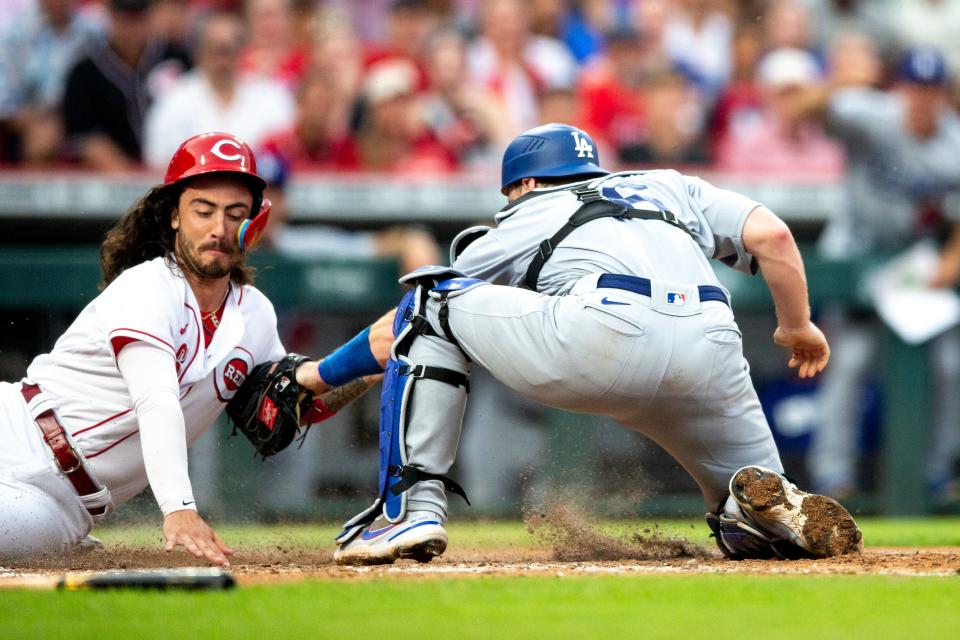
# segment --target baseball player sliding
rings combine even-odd
[[[5,444],[0,450],[0,560],[67,550],[85,540],[95,521],[150,486],[162,512],[167,551],[179,545],[211,563],[225,565],[233,551],[199,516],[188,473],[187,448],[208,428],[258,365],[283,360],[292,364],[282,389],[324,390],[316,363],[304,357],[285,357],[271,303],[254,286],[244,256],[266,224],[270,204],[262,199],[265,182],[258,176],[253,153],[243,141],[229,134],[209,133],[190,138],[181,145],[170,162],[163,184],[150,190],[108,234],[100,252],[105,288],[81,313],[48,354],[37,356],[21,383],[0,383],[0,426]],[[338,407],[370,386],[362,380],[311,401],[312,395],[294,413],[301,422],[320,421]],[[273,433],[279,428],[279,397],[265,400],[253,390],[263,406],[246,402]],[[366,347],[386,358],[386,349],[377,347],[376,331],[365,333]],[[385,345],[393,341],[388,325]]]
[[[470,228],[454,238],[450,267],[424,267],[400,279],[414,288],[402,299],[393,324],[396,338],[385,373],[381,404],[379,496],[373,505],[346,523],[334,557],[341,563],[389,563],[400,557],[426,561],[446,550],[447,492],[465,494],[446,474],[455,460],[469,384],[469,365],[474,361],[521,395],[559,409],[607,416],[654,439],[675,457],[700,485],[708,511],[706,519],[722,552],[730,558],[821,557],[860,551],[862,534],[848,512],[832,499],[803,492],[782,475],[783,467],[751,381],[729,297],[707,262],[711,257],[745,273],[762,272],[774,299],[778,323],[773,340],[790,351],[790,363],[804,379],[819,374],[829,361],[829,345],[811,319],[802,260],[788,227],[767,208],[743,196],[670,170],[610,174],[599,166],[595,144],[585,131],[554,123],[524,132],[507,147],[502,164],[502,191],[510,203],[495,216],[496,228]],[[358,365],[335,382],[370,372]]]

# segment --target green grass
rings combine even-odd
[[[360,582],[313,581],[268,587],[249,587],[230,592],[192,594],[188,593],[79,592],[73,593],[5,592],[0,600],[0,634],[10,638],[80,639],[275,638],[348,638],[353,637],[436,638],[701,638],[716,637],[884,639],[909,637],[919,632],[927,639],[960,637],[960,580],[850,576],[791,577],[718,575],[698,576],[581,577],[564,579],[537,577],[436,580],[382,579]]]
[[[895,519],[870,517],[859,519],[867,546],[960,546],[960,517]],[[288,547],[332,547],[334,537],[339,531],[339,525],[294,525],[232,526],[215,527],[227,542],[242,548],[251,548],[276,545]],[[538,544],[520,522],[452,522],[448,528],[452,544],[470,548],[530,547]],[[620,521],[604,523],[603,529],[615,534],[630,531],[659,530],[668,535],[679,535],[697,543],[709,544],[707,526],[700,520],[669,520],[665,521]],[[104,527],[93,532],[106,543],[139,546],[160,545],[159,521],[156,526],[142,526]]]
[[[294,584],[245,586],[230,592],[205,593],[0,591],[0,639],[137,640],[188,638],[192,640],[374,637],[454,640],[458,638],[578,638],[672,638],[747,637],[814,640],[832,638],[880,640],[922,634],[923,639],[960,638],[960,577],[713,575],[642,575],[545,577],[541,576],[418,579],[386,576],[367,580],[309,580]],[[861,521],[868,543],[874,546],[960,546],[960,518],[911,520],[865,518]],[[219,528],[226,539],[241,548],[331,546],[336,525],[226,526]],[[483,549],[536,545],[520,522],[459,522],[450,526],[451,545]],[[159,545],[159,529],[154,526],[100,528],[96,533],[108,544]],[[706,543],[705,527],[697,520],[660,521],[661,530]],[[613,533],[643,529],[644,522],[622,521],[603,525]]]

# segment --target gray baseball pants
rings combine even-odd
[[[597,288],[598,273],[582,278],[567,296],[550,296],[512,287],[482,284],[448,300],[449,327],[465,353],[504,384],[524,397],[558,409],[606,416],[651,438],[669,452],[699,484],[707,509],[715,510],[728,493],[727,486],[732,473],[745,465],[761,465],[782,473],[782,464],[743,357],[741,335],[729,306],[719,301],[700,302],[696,287],[653,283],[652,297],[618,289]],[[445,474],[453,464],[459,440],[463,410],[462,397],[453,386],[423,378],[415,384],[405,437],[409,463],[431,473]],[[419,336],[409,351],[410,362],[468,372],[469,362],[455,345],[439,337]],[[446,497],[439,481],[424,481],[409,489],[408,509],[433,511],[446,518]],[[443,335],[437,318],[439,302],[432,299],[427,304],[428,321]],[[681,306],[666,303],[665,291],[685,291],[686,303]]]

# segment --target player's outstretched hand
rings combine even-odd
[[[773,339],[776,344],[790,349],[791,356],[787,366],[798,369],[799,378],[812,378],[823,370],[829,361],[830,351],[826,338],[819,328],[811,322],[803,329],[795,329],[787,330],[779,326],[774,333]]]
[[[177,545],[181,545],[198,558],[202,558],[215,565],[226,566],[230,564],[227,558],[235,553],[233,549],[229,548],[209,525],[194,510],[180,510],[168,514],[163,520],[163,532],[166,542],[164,551],[171,552]]]

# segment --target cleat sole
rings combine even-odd
[[[447,541],[441,538],[434,538],[417,543],[409,547],[398,549],[397,553],[399,559],[412,559],[421,563],[428,563],[434,558],[443,554],[446,549]]]
[[[760,525],[766,525],[790,536],[795,543],[816,557],[823,558],[862,552],[862,534],[855,521],[846,509],[832,498],[800,491],[779,474],[759,467],[746,467],[735,474],[730,483],[730,491],[741,507],[748,511]]]

